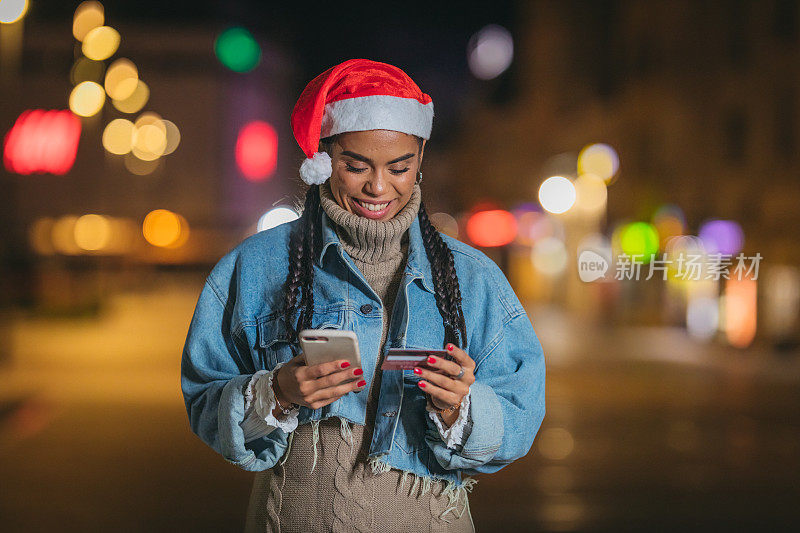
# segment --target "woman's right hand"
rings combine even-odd
[[[310,366],[306,365],[304,354],[300,353],[278,369],[273,381],[277,382],[278,388],[274,391],[279,402],[286,407],[291,403],[306,406],[312,409],[317,409],[333,402],[349,392],[363,390],[366,384],[365,379],[357,379],[364,373],[360,367],[353,368],[349,362],[344,359]]]

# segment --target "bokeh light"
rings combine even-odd
[[[620,247],[624,253],[631,256],[631,262],[639,262],[648,263],[659,250],[659,239],[657,231],[651,224],[644,222],[633,222],[622,227],[619,234],[619,241]]]
[[[542,456],[549,460],[562,460],[569,456],[574,449],[574,439],[571,433],[567,429],[560,427],[544,428],[537,440],[537,447]]]
[[[578,156],[577,166],[579,174],[592,174],[602,179],[607,183],[611,182],[612,178],[617,174],[619,167],[619,158],[616,151],[612,147],[607,144],[598,143],[589,145],[583,148]]]
[[[112,63],[106,72],[104,88],[109,97],[115,100],[124,100],[132,96],[138,85],[138,70],[134,64],[129,60],[125,58],[119,58]]]
[[[216,55],[222,64],[228,68],[236,72],[243,73],[253,70],[259,63],[261,58],[261,48],[253,36],[247,29],[239,27],[227,29],[217,37],[214,47]]]
[[[562,176],[554,176],[545,180],[538,189],[538,197],[541,204],[544,209],[551,213],[558,214],[564,213],[570,209],[575,203],[577,195],[575,187],[570,180]]]
[[[107,59],[117,51],[120,43],[120,35],[115,29],[108,26],[100,26],[89,31],[83,39],[82,51],[85,56],[90,59],[99,61]]]
[[[686,324],[688,333],[693,337],[702,340],[711,340],[715,335],[719,325],[719,303],[718,298],[702,296],[700,297],[690,298],[687,303],[686,318]]]
[[[575,205],[578,210],[586,214],[593,215],[603,213],[607,204],[607,187],[604,180],[592,174],[582,174],[575,180],[574,185],[576,193],[576,198]]]
[[[181,137],[179,129],[172,121],[164,120],[162,122],[164,126],[166,134],[166,146],[164,151],[164,155],[168,155],[174,152],[177,148],[179,146]]]
[[[467,52],[469,69],[476,78],[487,80],[497,77],[508,68],[513,60],[514,48],[512,36],[508,30],[495,24],[484,27],[470,38]]]
[[[672,204],[666,204],[659,207],[653,215],[652,222],[659,235],[661,249],[664,249],[667,242],[672,238],[683,234],[686,229],[685,217],[683,211],[679,206]]]
[[[518,225],[518,229],[516,241],[522,245],[531,246],[540,240],[549,237],[564,238],[564,225],[560,220],[546,213],[535,211],[523,213],[517,220]]]
[[[0,3],[0,23],[5,23],[10,24],[18,21],[26,14],[28,7],[28,0],[2,0]]]
[[[148,243],[158,247],[175,248],[182,246],[188,238],[189,228],[187,221],[181,215],[165,209],[157,209],[148,213],[144,220],[142,228],[143,234]]]
[[[124,113],[138,113],[146,104],[150,95],[150,91],[148,86],[142,80],[138,80],[135,89],[127,98],[120,100],[112,99],[112,104],[115,108]]]
[[[53,255],[55,251],[52,240],[52,231],[55,223],[55,219],[51,217],[38,217],[31,225],[28,230],[28,238],[32,249],[37,253],[43,255]]]
[[[458,222],[454,217],[447,213],[443,212],[437,212],[429,216],[430,221],[438,231],[447,235],[457,239],[459,234],[459,229]]]
[[[745,348],[751,344],[755,337],[757,322],[757,281],[749,278],[732,276],[725,282],[724,303],[724,310],[723,314],[724,320],[723,328],[728,342],[733,346],[740,348]]]
[[[134,124],[128,120],[124,119],[115,119],[110,122],[103,131],[102,142],[105,149],[112,154],[121,155],[128,154],[131,150],[133,145],[134,131]]]
[[[704,275],[705,263],[705,256],[706,252],[702,242],[698,237],[691,235],[680,235],[669,238],[663,248],[664,252],[664,259],[667,260],[667,271],[668,275],[667,280],[674,285],[678,285],[692,283],[697,283],[692,280],[697,272],[696,267],[689,265],[690,261],[700,264],[700,275]]]
[[[81,131],[81,121],[68,110],[44,110],[38,109],[23,112],[4,138],[3,157],[5,168],[10,172],[26,175],[37,173],[66,174],[73,166],[77,153]]]
[[[112,232],[110,222],[106,217],[96,214],[87,214],[80,217],[75,221],[74,228],[74,239],[77,246],[84,250],[92,251],[103,249],[109,244]]]
[[[740,225],[734,221],[728,220],[714,219],[705,222],[701,225],[698,234],[708,252],[712,253],[729,254],[734,255],[741,251],[744,243],[744,234]]]
[[[516,221],[514,217],[510,212],[504,210],[497,209],[477,212],[470,216],[466,225],[466,229],[467,237],[476,245],[482,247],[493,247],[505,245],[513,241],[516,235],[517,227]]]
[[[554,277],[563,273],[566,269],[568,262],[568,253],[563,241],[555,237],[547,237],[535,243],[531,251],[531,258],[535,269],[545,275]]]
[[[164,155],[167,145],[167,130],[162,119],[158,114],[151,112],[146,112],[139,116],[135,123],[134,138],[131,152],[138,158],[144,161],[153,161]]]
[[[299,217],[298,213],[294,210],[287,206],[280,206],[272,209],[263,214],[260,218],[257,225],[257,230],[258,232],[273,228],[281,224],[289,222],[298,219]]]
[[[96,1],[84,1],[76,8],[73,19],[73,35],[77,41],[83,41],[86,35],[92,30],[98,27],[103,26],[104,22],[104,9],[101,3]]]
[[[97,83],[90,81],[85,81],[74,87],[70,95],[69,102],[69,106],[73,113],[80,116],[89,117],[98,113],[104,105],[106,96],[103,87]]]
[[[78,217],[73,215],[66,215],[57,219],[53,225],[51,233],[52,242],[54,249],[60,253],[68,255],[73,255],[78,254],[82,251],[75,241],[75,227]]]
[[[247,180],[257,181],[269,178],[275,170],[277,163],[278,136],[274,128],[268,123],[256,120],[245,125],[239,133],[235,147],[235,160],[241,172]]]

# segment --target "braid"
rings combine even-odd
[[[291,342],[298,342],[298,332],[311,327],[314,305],[313,285],[314,277],[314,259],[320,241],[318,224],[320,212],[319,185],[313,185],[307,190],[303,211],[300,222],[291,234],[289,246],[289,270],[286,276],[283,309],[287,334]],[[298,306],[301,311],[296,326],[292,321]],[[298,304],[298,295],[300,299]]]
[[[460,347],[464,347],[466,340],[466,327],[462,307],[462,300],[459,283],[454,263],[452,252],[430,221],[423,202],[421,202],[419,209],[420,226],[427,255],[431,264],[436,302],[444,323],[445,335],[445,343],[450,342]]]

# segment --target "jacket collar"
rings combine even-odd
[[[424,246],[418,214],[412,222],[408,230],[409,234],[408,259],[406,267],[406,272],[412,275],[412,279],[420,279],[422,286],[431,293],[435,295],[430,263]],[[321,216],[322,244],[320,253],[318,257],[318,266],[322,268],[324,256],[331,245],[341,248],[341,243],[330,218],[325,211],[321,209]]]

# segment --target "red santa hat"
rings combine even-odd
[[[433,103],[430,96],[422,92],[412,79],[402,70],[389,64],[363,59],[351,59],[330,68],[309,82],[297,101],[291,116],[291,122],[295,138],[307,157],[300,167],[301,178],[309,185],[324,183],[332,173],[331,159],[326,152],[317,152],[320,139],[343,132],[385,129],[407,133],[426,139],[430,137],[433,119]]]

